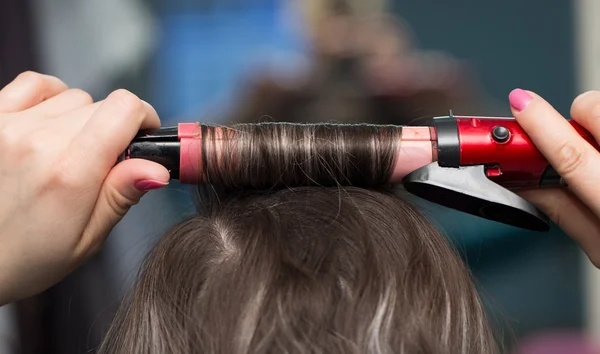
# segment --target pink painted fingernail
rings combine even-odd
[[[532,101],[533,97],[525,91],[521,89],[514,89],[509,95],[509,101],[512,107],[519,112],[526,108],[528,104]]]
[[[141,191],[147,191],[157,189],[164,187],[168,185],[168,183],[166,183],[154,180],[140,180],[135,183],[135,188]]]

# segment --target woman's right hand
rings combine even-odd
[[[559,189],[530,190],[520,194],[536,205],[581,246],[595,266],[600,268],[600,153],[577,133],[571,125],[545,100],[533,92],[516,89],[510,93],[509,98],[513,115],[541,152],[570,187]],[[573,119],[592,134],[596,140],[600,142],[600,91],[591,91],[578,96],[572,104],[571,115]]]
[[[131,93],[123,90],[116,91],[100,102],[93,102],[88,93],[70,88],[57,78],[36,73],[24,73],[0,91],[0,305],[30,296],[46,289],[62,279],[84,261],[100,250],[111,230],[124,215],[148,190],[165,186],[169,181],[169,172],[159,164],[141,159],[127,160],[115,165],[119,157],[140,129],[160,128],[159,117],[153,108]]]

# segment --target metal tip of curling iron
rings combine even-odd
[[[549,231],[549,218],[530,203],[519,196],[488,179],[485,174],[484,166],[480,165],[457,168],[444,168],[434,162],[410,173],[403,179],[403,185],[406,191],[418,197],[446,207],[490,220],[520,228],[535,231]]]

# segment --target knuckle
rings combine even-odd
[[[44,82],[44,77],[42,74],[32,71],[25,71],[17,76],[17,80],[29,83],[30,84],[36,86],[42,85]]]
[[[56,77],[31,71],[27,71],[20,74],[15,80],[25,87],[26,87],[30,94],[41,96],[37,98],[41,101],[48,98],[49,90],[54,91],[58,90],[59,92],[67,90],[68,86],[62,81]]]
[[[571,175],[575,173],[585,164],[586,160],[586,154],[584,148],[570,142],[564,142],[557,151],[557,171],[562,177],[567,178]]]
[[[600,118],[600,91],[588,91],[581,94],[573,101],[571,108],[571,116],[575,118],[585,119],[589,119]]]
[[[33,130],[24,135],[17,125],[7,125],[5,126],[0,126],[0,148],[5,153],[9,153],[14,157],[19,159],[24,158],[30,158],[33,156],[41,156],[47,152],[49,139],[48,132],[41,129]]]
[[[125,111],[129,114],[132,114],[141,111],[143,108],[143,104],[141,100],[137,96],[130,92],[124,89],[120,89],[113,92],[109,97],[109,99],[114,101],[117,104]]]
[[[44,153],[48,148],[47,143],[45,139],[41,139],[36,136],[39,134],[32,134],[31,137],[24,141],[20,145],[25,153],[36,156]]]
[[[85,104],[91,104],[93,103],[93,99],[89,93],[83,90],[79,89],[71,89],[67,91],[69,95],[72,100],[78,103]]]
[[[48,141],[42,137],[40,139],[40,133],[36,132],[32,132],[25,137],[5,131],[0,138],[3,142],[4,148],[5,148],[12,152],[13,156],[19,159],[30,158],[43,154],[48,148],[46,141]]]
[[[69,167],[66,163],[62,162],[63,163],[56,163],[50,174],[50,178],[48,180],[48,184],[53,188],[64,188],[73,191],[77,191],[82,190],[85,183],[84,178],[76,169],[69,168]]]

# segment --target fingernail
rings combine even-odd
[[[519,112],[526,108],[528,104],[532,101],[533,97],[525,91],[521,89],[514,89],[509,95],[509,101],[512,107]]]
[[[168,183],[166,183],[154,180],[140,180],[135,183],[135,188],[141,191],[147,191],[157,189],[164,187],[168,185]]]

